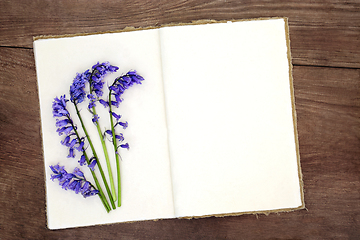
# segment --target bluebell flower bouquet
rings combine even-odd
[[[116,72],[119,68],[107,62],[99,63],[99,62],[87,70],[82,73],[77,73],[70,87],[70,100],[66,98],[66,95],[55,97],[52,105],[53,115],[56,120],[55,124],[59,135],[64,136],[60,143],[64,146],[68,148],[68,158],[78,158],[79,167],[87,166],[93,178],[94,184],[87,180],[82,170],[77,167],[70,173],[65,170],[64,166],[58,165],[49,166],[52,172],[51,176],[51,180],[58,180],[63,189],[74,191],[76,194],[81,193],[85,198],[91,196],[98,195],[104,206],[107,212],[117,208],[115,202],[119,208],[121,205],[121,196],[120,155],[119,148],[129,149],[129,144],[124,142],[125,138],[119,129],[126,129],[129,122],[121,120],[121,115],[115,112],[113,108],[118,108],[120,104],[123,100],[122,95],[126,90],[135,84],[140,84],[145,79],[134,70],[130,71],[116,78],[111,84],[107,83],[108,89],[108,95],[104,97],[104,93],[103,89],[105,84],[104,77],[109,74]],[[87,104],[87,109],[91,113],[93,125],[96,129],[101,143],[104,157],[108,174],[109,184],[106,178],[99,156],[95,149],[92,139],[95,136],[90,136],[84,122],[80,111],[83,104]],[[103,132],[99,122],[100,117],[97,112],[98,103],[108,109],[108,114],[110,128]],[[118,189],[115,189],[114,177],[111,167],[108,149],[105,142],[107,139],[112,142],[113,152],[116,162],[116,177]],[[83,137],[74,121],[74,117],[76,117],[83,131],[84,135]],[[74,107],[77,116],[71,116],[68,107]],[[99,179],[104,183],[106,194],[102,189]],[[96,167],[99,171],[101,177],[98,177],[95,171]]]

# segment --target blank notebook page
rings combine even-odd
[[[298,170],[290,85],[285,25],[284,18],[264,21],[254,21],[169,27],[160,29],[163,75],[168,128],[173,189],[176,217],[196,216],[227,213],[261,211],[289,208],[296,208],[302,205]]]
[[[39,90],[44,155],[46,178],[47,208],[48,227],[52,229],[83,226],[109,223],[174,217],[170,170],[168,154],[167,131],[165,117],[159,38],[158,28],[153,30],[83,36],[37,40],[34,44]],[[68,155],[68,149],[59,143],[64,137],[57,134],[51,106],[54,97],[65,94],[69,99],[69,88],[77,72],[81,73],[99,61],[107,61],[119,67],[118,73],[109,74],[104,81],[111,82],[117,77],[133,69],[137,70],[145,79],[141,85],[137,85],[127,90],[123,96],[124,100],[115,111],[122,116],[122,121],[128,121],[129,127],[122,132],[126,140],[130,145],[130,150],[121,150],[122,206],[111,212],[107,213],[97,196],[85,199],[80,194],[76,195],[72,190],[64,191],[59,185],[57,180],[53,182],[50,178],[51,171],[49,165],[61,164],[70,172],[78,166],[79,153],[75,159],[65,157]],[[107,170],[101,145],[96,128],[91,121],[91,115],[87,109],[87,103],[80,103],[79,107],[90,135],[100,157],[106,176]],[[108,111],[99,104],[97,109],[102,130],[109,126]],[[112,169],[115,174],[115,159],[110,141],[107,141]],[[83,170],[88,180],[93,181],[89,171],[83,166]],[[81,126],[77,119],[75,111],[72,111],[73,118],[81,132]],[[74,109],[69,101],[67,105],[69,110]]]

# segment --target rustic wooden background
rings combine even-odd
[[[216,0],[208,1],[162,0],[152,1],[126,0],[122,1],[82,0],[75,1],[49,0],[38,1],[0,0],[0,235],[0,239],[227,239],[360,239],[360,29],[360,1],[316,0],[289,1],[275,0],[250,1]],[[284,16],[289,18],[290,35],[294,69],[293,71],[302,169],[305,188],[305,200],[307,209],[288,213],[264,215],[246,215],[234,217],[182,220],[178,219],[117,224],[51,231],[46,228],[44,177],[44,171],[40,130],[39,107],[32,42],[32,36],[84,33],[122,29],[127,26],[142,27],[204,19],[226,20],[276,16]]]

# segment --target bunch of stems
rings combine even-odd
[[[87,138],[94,157],[97,159],[97,165],[107,192],[111,205],[113,209],[116,209],[115,203],[113,203],[117,200],[115,198],[115,201],[111,192],[107,181],[97,153],[95,149],[89,134],[84,124],[82,117],[78,108],[77,104],[74,103],[75,109],[83,130]],[[112,182],[110,177],[110,183],[112,183],[111,188],[115,190],[114,186],[113,185],[113,180]],[[109,167],[109,165],[107,165],[109,173],[111,172],[111,170]],[[99,191],[102,192],[101,187],[97,185],[98,189],[100,187]],[[105,144],[102,137],[101,137],[103,145],[104,146]],[[97,123],[97,125],[99,129],[99,125]],[[107,163],[108,161],[110,159],[107,159]],[[85,154],[85,158],[87,158],[86,156]],[[106,202],[108,205],[107,201]]]

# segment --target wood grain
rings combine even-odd
[[[165,0],[149,1],[104,1],[98,0],[86,1],[82,0],[78,1],[36,1],[6,0],[0,2],[0,46],[18,46],[32,48],[32,36],[45,35],[53,35],[77,33],[87,33],[103,31],[110,31],[122,29],[128,26],[140,27],[153,26],[176,22],[190,22],[194,20],[207,19],[223,20],[265,17],[284,16],[289,18],[292,51],[294,65],[311,65],[359,68],[360,48],[360,1],[322,1],[318,0],[290,1],[275,0],[247,1],[214,0],[210,1],[169,1]]]
[[[0,3],[0,191],[0,239],[359,239],[360,233],[360,50],[360,1],[312,0],[297,1],[265,0],[257,1],[213,0],[209,1],[181,0],[134,1],[66,0],[60,1],[50,0],[38,1],[4,0]],[[246,215],[235,217],[195,219],[191,220],[176,219],[117,224],[51,231],[46,228],[44,172],[40,130],[40,116],[35,69],[32,47],[32,37],[38,35],[82,33],[117,30],[128,26],[143,27],[205,19],[225,20],[274,16],[289,16],[291,47],[294,66],[293,70],[302,169],[305,189],[305,201],[307,209],[288,213],[264,215]]]
[[[42,152],[40,129],[39,108],[34,60],[32,50],[0,48],[0,61],[1,65],[0,86],[0,144],[1,148],[0,161],[0,191],[1,195],[0,200],[0,239],[18,239],[31,237],[32,239],[36,239],[37,233],[44,229],[45,219],[45,208],[44,171]],[[40,208],[39,204],[44,204]]]

